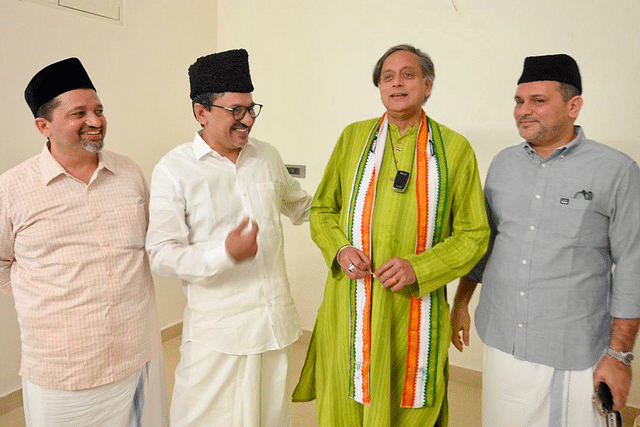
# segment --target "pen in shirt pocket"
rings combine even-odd
[[[584,200],[591,201],[593,198],[593,192],[591,191],[582,190],[577,192],[576,192],[574,196],[572,197],[575,199],[583,198]]]

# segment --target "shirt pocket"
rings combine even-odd
[[[263,183],[256,183],[256,189],[259,202],[259,214],[258,212],[260,222],[264,225],[273,225],[278,221],[280,210],[279,208],[280,204],[280,199],[277,193],[276,188],[273,182],[265,182]]]
[[[121,247],[128,248],[144,248],[147,225],[146,204],[144,198],[140,197],[138,198],[129,198],[122,200],[114,205],[114,209],[111,213],[111,222],[112,238],[115,244]]]
[[[595,202],[588,200],[567,198],[562,200],[568,200],[567,203],[558,202],[554,210],[554,214],[552,226],[553,231],[566,237],[577,239],[592,246],[605,244],[607,239],[607,218],[595,210]]]

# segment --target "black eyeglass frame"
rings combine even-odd
[[[235,121],[241,121],[249,111],[250,118],[254,119],[258,117],[262,109],[263,105],[257,103],[253,103],[248,107],[240,105],[231,108],[213,104],[211,105],[214,107],[220,108],[231,112],[233,117]],[[258,107],[256,113],[256,107]],[[254,111],[255,113],[250,112]]]

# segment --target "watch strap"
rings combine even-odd
[[[633,354],[630,352],[621,352],[608,348],[606,351],[606,353],[619,361],[624,364],[628,366],[631,365],[632,362],[634,358]]]

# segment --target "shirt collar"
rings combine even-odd
[[[541,163],[551,160],[561,155],[564,156],[570,155],[571,153],[575,152],[585,139],[584,131],[581,126],[575,125],[574,127],[576,136],[572,141],[565,145],[556,149],[550,156],[544,159],[540,156],[530,144],[530,143],[525,141],[524,145],[524,149],[532,159],[537,159]]]
[[[61,175],[70,176],[63,167],[52,155],[49,149],[49,141],[44,146],[40,154],[41,172],[42,182],[46,187],[52,180]],[[98,157],[99,161],[95,176],[103,169],[107,170],[114,174],[117,174],[117,166],[112,158],[101,151],[102,152],[98,152]]]
[[[216,157],[222,158],[223,156],[209,146],[207,142],[201,136],[199,131],[196,131],[193,143],[193,149],[195,157],[199,160],[202,160],[205,156],[209,154]],[[241,150],[241,152],[245,150],[248,146],[254,145],[250,137],[247,143]]]
[[[196,158],[200,160],[208,154],[210,153],[217,154],[206,142],[201,136],[198,130],[195,135],[193,145],[194,154]]]

